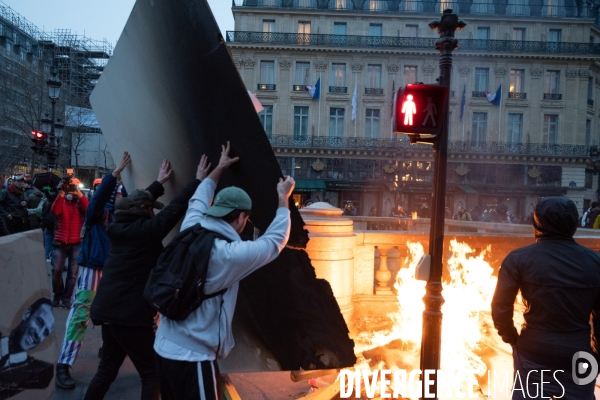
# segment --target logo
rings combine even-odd
[[[596,380],[598,373],[598,363],[593,355],[584,351],[579,351],[573,355],[572,360],[572,378],[575,384],[580,385],[586,385]],[[583,375],[587,375],[586,377],[580,378]]]

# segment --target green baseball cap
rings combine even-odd
[[[213,205],[206,210],[205,214],[215,217],[223,217],[235,210],[251,210],[252,206],[252,201],[248,194],[240,188],[232,186],[221,190],[215,197]]]

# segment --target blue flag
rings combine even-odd
[[[489,101],[494,105],[500,105],[501,101],[502,93],[502,85],[500,85],[495,94],[491,94],[490,92],[486,92],[486,96],[488,100]]]
[[[319,78],[315,86],[306,85],[306,89],[312,97],[314,99],[319,99],[320,97],[320,78]]]
[[[465,83],[463,90],[463,91],[460,108],[460,119],[462,120],[464,113],[465,104],[466,100],[466,85]]]

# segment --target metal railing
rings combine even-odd
[[[333,86],[329,86],[329,92],[332,93],[347,93],[347,87]]]
[[[543,95],[543,99],[546,100],[562,100],[562,94],[556,94],[548,93],[544,93]]]
[[[276,84],[257,84],[257,90],[261,91],[266,90],[276,90]]]
[[[527,2],[530,4],[515,4],[517,0],[509,0],[508,2],[482,1],[475,2],[469,1],[458,2],[453,1],[417,0],[232,0],[232,7],[282,8],[304,10],[338,10],[379,13],[440,13],[447,8],[451,8],[455,12],[462,15],[466,14],[487,15],[501,15],[522,17],[561,18],[565,17],[574,18],[596,19],[598,12],[598,6],[582,2],[582,4],[569,6],[550,5],[545,2]]]
[[[482,91],[473,91],[471,97],[482,98],[486,98],[486,92]]]
[[[527,94],[523,92],[509,92],[508,94],[508,98],[511,99],[526,99],[526,96]]]
[[[301,92],[306,91],[306,85],[293,85],[293,87],[292,91],[295,92]]]
[[[383,89],[381,88],[365,88],[365,94],[368,95],[383,95]]]
[[[345,137],[315,136],[305,136],[279,135],[270,135],[269,140],[272,147],[309,148],[319,148],[379,150],[386,150],[405,149],[409,150],[422,149],[430,150],[432,146],[425,144],[419,144],[411,145],[409,140],[400,135],[393,138]],[[541,155],[557,155],[566,156],[589,157],[590,153],[590,146],[569,144],[553,145],[538,143],[515,143],[493,142],[449,141],[448,148],[449,153],[474,153]]]
[[[252,44],[281,45],[321,46],[326,47],[352,47],[365,48],[372,47],[402,49],[418,49],[434,51],[437,38],[380,36],[336,35],[330,34],[306,34],[274,32],[238,31],[227,31],[226,36],[227,42],[231,43]],[[600,43],[580,43],[560,42],[469,39],[461,39],[457,52],[485,52],[520,53],[567,54],[590,55],[600,55]]]

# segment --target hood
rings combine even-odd
[[[577,228],[578,218],[577,208],[572,200],[562,197],[547,197],[540,200],[535,209],[533,217],[533,225],[535,237],[537,241],[543,238],[572,238]]]

